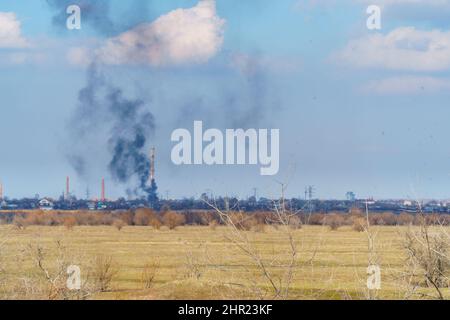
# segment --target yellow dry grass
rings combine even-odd
[[[150,227],[125,227],[120,231],[111,226],[92,227],[78,226],[71,230],[61,227],[29,227],[24,230],[17,229],[12,226],[0,226],[0,297],[7,298],[13,296],[11,292],[19,283],[40,275],[26,249],[29,244],[40,244],[46,251],[45,261],[50,269],[56,260],[55,243],[59,240],[67,248],[68,263],[81,265],[82,278],[89,262],[97,255],[111,256],[118,272],[112,283],[110,291],[94,295],[95,299],[206,299],[257,298],[264,293],[266,298],[272,297],[270,287],[253,261],[226,239],[230,232],[225,226],[216,228],[187,226],[171,230],[155,230]],[[346,227],[331,232],[327,227],[307,226],[293,232],[298,251],[298,262],[289,296],[290,299],[364,299],[366,295],[366,270],[368,266],[368,247],[366,235]],[[407,227],[373,227],[377,234],[377,253],[382,271],[382,288],[376,295],[382,299],[404,299],[407,290],[401,275],[405,265],[405,254],[402,244],[402,236]],[[283,231],[268,226],[265,232],[246,232],[247,236],[267,265],[274,279],[283,274],[283,268],[270,266],[288,262],[289,246]],[[147,264],[157,268],[151,288],[145,288],[142,279],[143,270]],[[46,298],[33,296],[32,290],[14,298]],[[431,289],[421,289],[425,292],[433,293]],[[445,293],[448,298],[450,293],[447,288]]]

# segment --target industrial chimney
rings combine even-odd
[[[102,178],[101,194],[101,201],[104,202],[105,202],[106,199],[105,194],[105,180],[106,179]]]
[[[68,175],[66,178],[66,190],[65,199],[68,200],[70,199],[70,179]]]
[[[147,200],[150,208],[154,208],[155,206],[158,202],[158,197],[157,190],[158,188],[156,184],[155,177],[155,148],[153,147],[150,152],[150,170],[149,181],[149,185],[146,189],[147,195]]]

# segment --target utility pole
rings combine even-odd
[[[312,201],[314,194],[314,186],[310,185],[305,187],[305,201],[307,202],[306,206],[309,216],[308,221],[309,223],[309,218],[311,217],[312,213]]]

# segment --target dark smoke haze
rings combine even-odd
[[[233,92],[229,93],[224,96],[225,110],[230,110],[231,118],[230,117],[232,127],[257,127],[263,120],[270,108],[267,96],[270,89],[266,77],[266,73],[258,56],[256,56],[251,59],[247,59],[241,67],[240,71],[244,81],[244,85],[239,92]]]
[[[139,99],[127,99],[121,89],[108,82],[100,70],[100,66],[91,65],[87,73],[87,85],[80,90],[78,98],[79,104],[70,122],[72,137],[75,141],[81,138],[85,144],[93,143],[88,139],[92,132],[96,132],[99,126],[106,128],[109,137],[106,142],[111,156],[108,168],[111,175],[114,180],[123,184],[129,184],[133,178],[137,178],[139,185],[128,190],[129,195],[137,195],[146,191],[150,165],[148,153],[147,139],[154,134],[154,117],[148,110],[144,101]],[[80,176],[86,176],[86,168],[90,166],[88,154],[77,152],[69,155],[69,161]]]

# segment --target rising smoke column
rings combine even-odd
[[[107,141],[108,150],[111,154],[111,159],[108,165],[109,172],[114,180],[127,185],[133,178],[137,178],[138,186],[127,189],[129,195],[137,195],[148,192],[148,183],[150,172],[150,162],[146,151],[148,137],[153,136],[155,127],[153,114],[147,110],[147,104],[143,100],[126,98],[123,90],[109,82],[103,74],[100,66],[93,64],[88,69],[86,86],[79,91],[77,108],[70,122],[73,139],[89,139],[89,134],[95,131],[98,126],[106,127],[108,136]],[[79,175],[84,176],[86,167],[90,166],[89,159],[84,153],[68,154],[70,162]]]
[[[144,111],[145,103],[141,100],[129,100],[124,97],[122,91],[117,88],[110,88],[107,98],[110,112],[115,116],[115,121],[108,144],[109,145],[113,155],[112,159],[108,166],[113,178],[120,182],[124,183],[128,182],[130,176],[136,175],[139,179],[139,189],[146,192],[146,185],[149,179],[150,173],[150,162],[147,153],[145,152],[146,140],[154,131],[154,117],[150,112]]]

